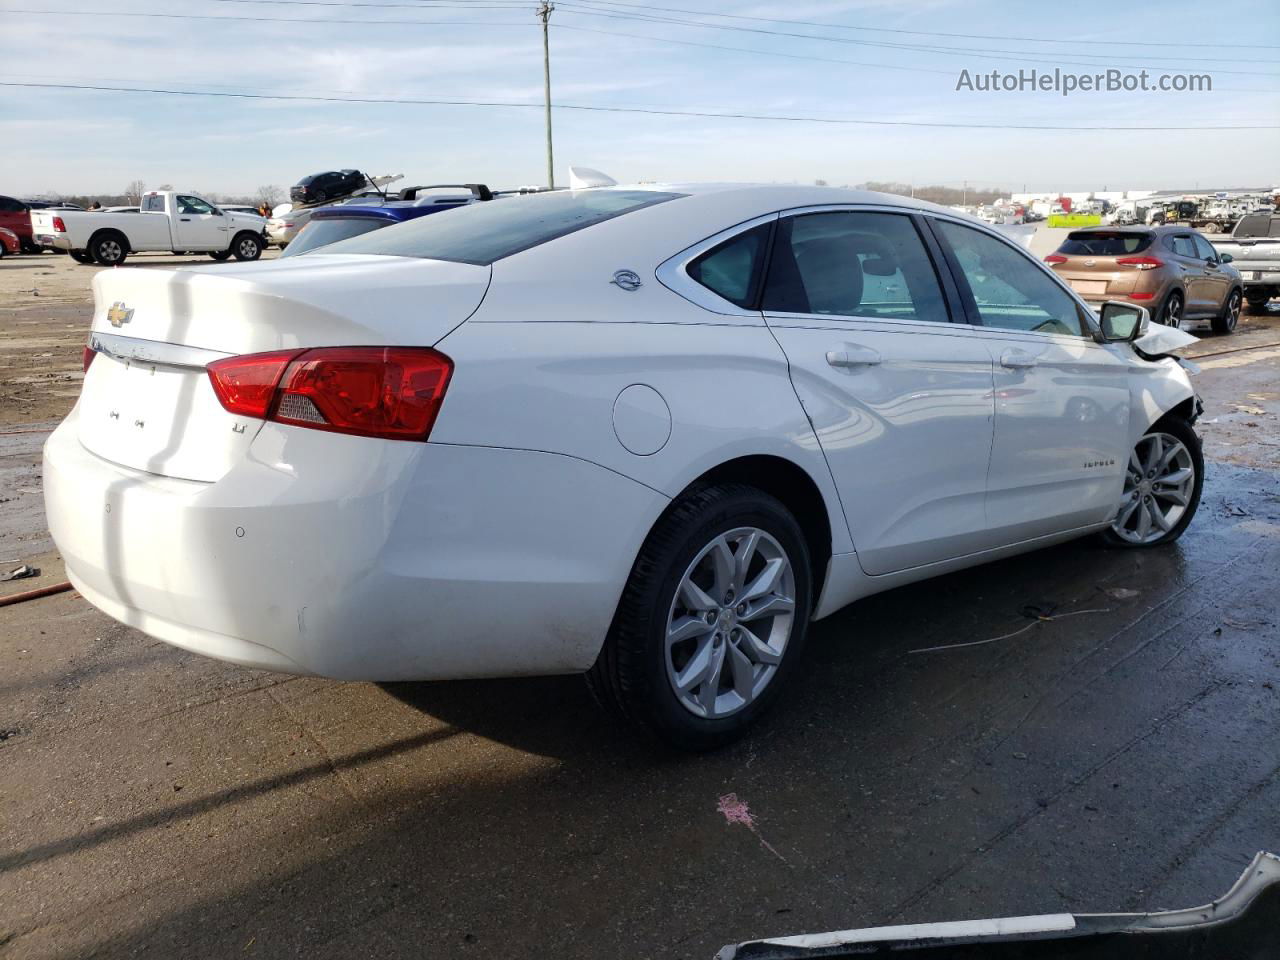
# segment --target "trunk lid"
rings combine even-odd
[[[447,262],[377,256],[314,255],[279,261],[178,270],[119,269],[99,272],[94,279],[95,309],[90,340],[100,349],[87,374],[79,404],[80,442],[90,452],[126,467],[188,480],[215,482],[244,456],[262,421],[231,414],[219,404],[204,365],[222,356],[321,346],[432,346],[470,316],[481,303],[489,283],[490,267]]]

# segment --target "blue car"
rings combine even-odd
[[[442,184],[406,188],[386,200],[364,197],[341,204],[315,209],[308,223],[281,253],[281,257],[297,256],[335,242],[431,214],[478,202],[491,201],[495,195],[484,184]],[[426,191],[466,188],[467,194],[432,195]]]

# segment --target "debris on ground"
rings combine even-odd
[[[35,577],[40,576],[40,569],[24,564],[5,573],[0,573],[0,582],[4,582]]]
[[[1020,609],[1021,616],[1030,618],[1032,622],[1012,632],[984,640],[942,645],[910,650],[909,654],[928,653],[984,645],[1012,638],[1024,633],[1039,624],[1051,622],[1067,617],[1086,614],[1111,612],[1109,608],[1094,608],[1055,614],[1056,605],[1039,606],[1035,605],[1027,605]]]
[[[723,814],[730,825],[736,824],[744,826],[751,831],[765,848],[785,863],[786,859],[760,835],[753,817],[746,802],[739,800],[735,792],[718,797],[717,811]]]

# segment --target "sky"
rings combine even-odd
[[[599,168],[621,182],[705,180],[854,183],[884,181],[1023,190],[1186,189],[1280,185],[1280,5],[1273,0],[1239,0],[1214,15],[1202,0],[1167,0],[1157,6],[1081,0],[1070,4],[968,0],[563,0],[550,16],[553,113],[556,176],[563,182],[572,163]],[[222,195],[248,195],[266,183],[285,187],[316,171],[354,166],[371,174],[405,174],[404,183],[483,182],[497,188],[545,183],[542,34],[531,0],[0,0],[0,193],[21,196],[122,192],[130,180]],[[1018,92],[957,89],[962,73],[1062,71],[1211,75],[1211,92]],[[245,99],[231,93],[348,99],[468,101],[460,105]],[[14,83],[165,89],[202,95],[8,86]],[[790,120],[671,115],[636,110],[810,118]]]

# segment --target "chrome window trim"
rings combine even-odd
[[[687,266],[702,253],[740,234],[778,219],[781,214],[773,212],[736,224],[681,251],[659,264],[654,275],[663,286],[692,303],[711,312],[724,315],[760,319],[761,311],[745,309],[721,297],[713,291],[694,280],[687,273]]]
[[[233,354],[166,342],[146,340],[94,331],[90,333],[88,345],[94,351],[127,363],[135,362],[181,369],[203,369],[210,363]]]

